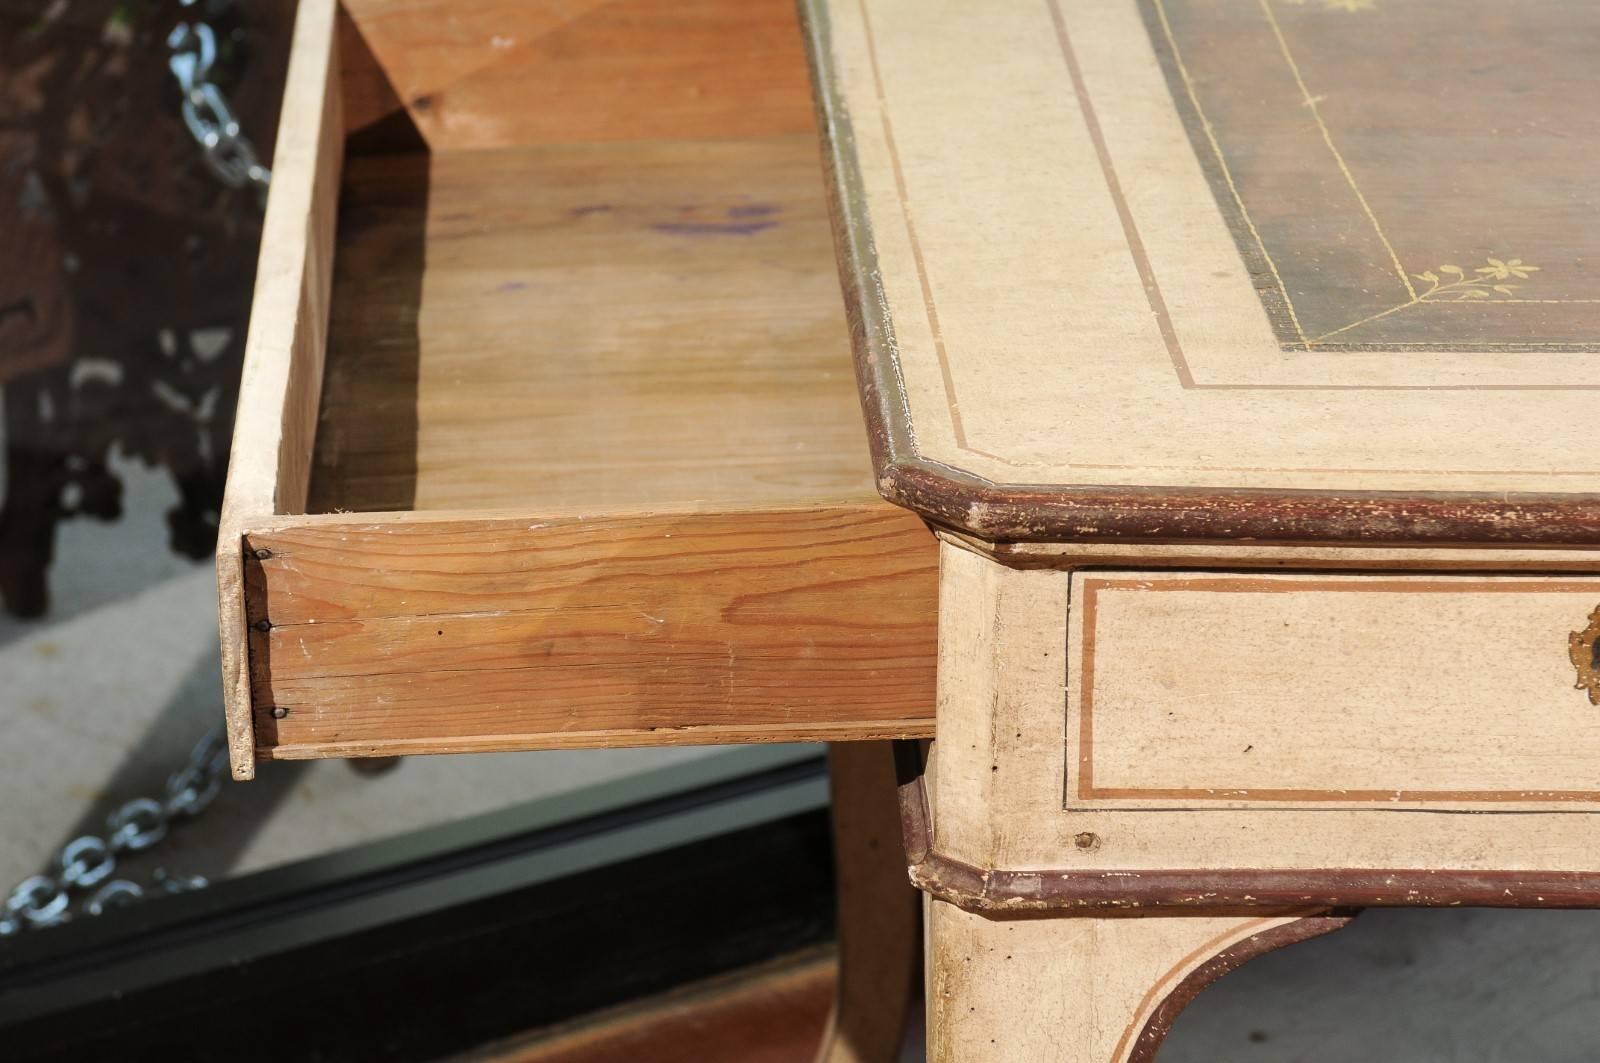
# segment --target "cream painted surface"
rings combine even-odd
[[[1290,806],[1178,809],[1066,808],[1069,697],[1079,669],[1068,645],[1069,574],[1051,569],[1012,569],[947,542],[941,544],[941,640],[960,650],[941,649],[934,785],[935,838],[939,851],[981,867],[1078,870],[1391,868],[1556,871],[1600,869],[1600,818],[1571,802],[1554,811],[1535,805],[1452,805],[1309,808]],[[1544,748],[1580,748],[1600,723],[1600,714],[1578,690],[1562,689],[1575,703],[1552,726],[1554,738],[1501,727],[1486,736],[1475,722],[1441,710],[1432,746],[1456,764],[1466,764],[1465,749],[1478,756],[1484,772],[1492,772],[1495,758],[1520,757],[1515,744],[1532,740]],[[1482,610],[1460,612],[1463,655],[1493,662],[1497,617]],[[1293,733],[1303,706],[1281,700],[1255,707],[1240,702],[1230,712],[1256,708],[1267,725]],[[1216,646],[1200,650],[1218,660],[1241,647],[1232,630],[1212,631]],[[1589,602],[1555,635],[1563,658],[1566,631],[1582,629]],[[1463,696],[1446,684],[1429,694],[1449,705]],[[1438,762],[1417,750],[1407,754],[1418,771]],[[963,638],[959,631],[976,625],[999,637]],[[1367,659],[1351,661],[1348,674],[1381,666]],[[1181,743],[1165,753],[1179,766],[1187,752]],[[1371,708],[1369,725],[1393,726]]]
[[[1160,572],[1089,572],[1075,575],[1069,661],[1077,676],[1070,694],[1067,732],[1075,770],[1069,780],[1069,807],[1285,807],[1572,808],[1600,806],[1600,713],[1575,686],[1567,639],[1600,603],[1600,578],[1536,577],[1212,574]]]
[[[1058,818],[1061,808],[1061,770],[1045,766],[1063,755],[1060,714],[1055,728],[1015,725],[1039,715],[1046,698],[1062,705],[1068,573],[1043,571],[1020,573],[941,542],[936,725],[937,739],[932,746],[929,779],[935,846],[942,853],[982,867],[1013,829],[1031,830],[1034,821]],[[1001,769],[1019,758],[1031,765],[1027,774]]]
[[[1504,573],[1593,573],[1600,569],[1600,551],[1590,549],[1520,548],[1495,545],[1420,547],[1378,547],[1275,544],[1241,541],[1194,544],[1151,542],[1107,543],[1085,542],[989,544],[942,528],[936,533],[956,546],[1014,564],[1063,569],[1193,567],[1264,570],[1327,571],[1356,570]]]
[[[1199,388],[1185,388],[1159,332],[1080,109],[1049,0],[993,7],[950,0],[836,0],[828,6],[838,79],[855,138],[872,232],[916,440],[922,455],[1003,482],[1351,489],[1588,491],[1600,478],[1586,454],[1595,383],[1590,362],[1570,355],[1410,353],[1285,354],[1278,350],[1235,247],[1181,128],[1133,0],[1080,0],[1057,4],[1129,205]]]
[[[1153,1012],[1195,969],[1240,941],[1296,919],[1279,916],[1100,918],[1076,917],[1000,919],[966,911],[945,902],[929,901],[928,1060],[933,1063],[1003,1060],[1009,1063],[1126,1063]]]

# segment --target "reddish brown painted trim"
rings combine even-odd
[[[1342,929],[1352,921],[1357,913],[1308,917],[1268,929],[1236,943],[1192,971],[1164,998],[1150,1017],[1126,1057],[1126,1063],[1152,1063],[1178,1015],[1209,985],[1253,959],[1270,952]]]
[[[888,500],[917,512],[932,522],[993,542],[1112,541],[1204,542],[1208,541],[1388,545],[1600,545],[1600,494],[1340,492],[1262,489],[1162,488],[1131,486],[1034,486],[998,483],[922,457],[912,434],[896,353],[897,349],[881,283],[850,120],[834,76],[828,44],[828,0],[798,0],[813,80],[837,259],[855,359],[857,382],[880,492]]]
[[[1393,545],[1600,546],[1600,495],[1528,494],[1275,491],[1264,489],[1105,487],[1033,487],[992,483],[912,456],[899,456],[876,465],[880,492],[888,500],[916,511],[928,519],[992,542],[1127,541]],[[869,435],[885,434],[869,411]]]
[[[997,912],[1039,910],[1094,912],[1129,911],[1227,911],[1381,907],[1600,908],[1600,872],[1490,871],[1459,869],[1341,869],[1265,870],[1210,869],[1114,870],[1019,870],[980,868],[935,850],[918,741],[895,742],[903,836],[911,882],[932,896],[970,910]]]
[[[1226,910],[1364,907],[1432,907],[1600,908],[1600,875],[1593,872],[1502,871],[1390,869],[1326,869],[1275,871],[1198,869],[1186,870],[1020,871],[979,868],[932,851],[910,867],[910,880],[925,892],[965,908],[987,911],[1046,910]]]

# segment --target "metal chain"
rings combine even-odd
[[[231,189],[252,185],[263,199],[271,178],[271,172],[259,163],[253,143],[243,134],[224,93],[209,80],[217,55],[216,34],[205,22],[185,23],[177,24],[166,40],[171,53],[168,64],[182,91],[182,116],[187,127],[202,151],[204,160],[213,173]]]
[[[184,764],[167,777],[163,798],[138,797],[122,803],[108,818],[105,835],[84,834],[64,844],[50,873],[36,874],[18,883],[0,905],[0,937],[62,924],[74,917],[74,900],[81,901],[81,912],[94,917],[154,893],[176,893],[206,887],[208,880],[199,876],[175,876],[157,867],[148,888],[126,878],[114,878],[119,855],[147,851],[164,839],[173,823],[200,815],[219,794],[227,764],[227,750],[220,730],[211,730],[194,746]],[[209,79],[217,57],[216,31],[204,22],[178,24],[167,37],[168,65],[182,90],[182,119],[202,151],[207,166],[229,188],[254,187],[263,200],[272,174],[259,163],[252,141],[244,135],[224,92]],[[192,6],[195,0],[182,0],[184,7]]]
[[[74,900],[81,900],[81,912],[94,917],[154,893],[176,893],[206,887],[208,880],[199,876],[173,876],[160,867],[153,872],[149,888],[125,878],[113,878],[120,855],[146,851],[164,839],[173,823],[198,816],[214,801],[220,790],[227,767],[227,749],[220,730],[212,730],[195,745],[182,765],[167,777],[162,798],[139,797],[125,802],[109,815],[104,835],[84,834],[64,844],[50,872],[30,876],[15,887],[0,908],[0,937],[67,923],[74,915]]]

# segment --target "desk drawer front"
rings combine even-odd
[[[1600,800],[1600,691],[1594,684],[1595,635],[1600,623],[1600,578],[1130,572],[1083,572],[1073,577],[1068,666],[1068,808],[1397,808],[1594,810]]]

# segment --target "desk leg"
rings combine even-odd
[[[994,917],[967,911],[946,902],[929,900],[928,1063],[973,1063],[998,1059],[1013,1063],[1150,1063],[1177,1014],[1207,984],[1257,955],[1343,927],[1347,916],[1068,916],[1046,913]]]
[[[909,883],[902,839],[895,772],[889,742],[832,743],[830,760],[838,897],[839,968],[835,1001],[817,1063],[892,1063],[896,1060],[914,999],[920,964],[921,896]]]

